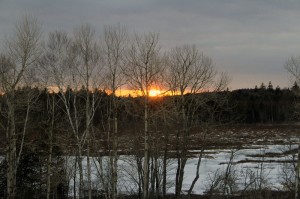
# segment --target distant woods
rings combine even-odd
[[[299,110],[297,104],[299,99],[298,92],[299,88],[296,82],[291,89],[280,89],[279,87],[273,88],[272,84],[270,81],[267,87],[262,83],[260,87],[256,87],[253,89],[241,89],[235,90],[230,92],[230,100],[234,105],[233,109],[234,111],[232,114],[237,116],[235,122],[251,124],[260,123],[264,123],[273,124],[295,122],[299,120],[299,117],[297,113]]]
[[[259,87],[244,89],[239,89],[231,91],[209,92],[194,94],[198,98],[206,98],[206,102],[197,107],[196,116],[199,123],[204,122],[208,120],[207,115],[209,114],[209,110],[215,107],[219,107],[211,121],[215,123],[224,124],[261,124],[275,124],[295,122],[299,121],[297,102],[299,98],[296,91],[300,90],[299,86],[295,83],[292,88],[287,88],[281,89],[278,87],[274,89],[269,87]],[[25,93],[36,93],[37,97],[33,111],[30,115],[30,121],[35,121],[37,125],[42,122],[43,117],[39,117],[44,113],[47,102],[47,96],[51,96],[57,99],[56,105],[59,107],[63,105],[58,93],[49,93],[46,89],[42,90],[37,88],[25,87],[16,89],[16,100],[21,102],[24,97]],[[127,123],[132,122],[133,117],[143,119],[139,115],[143,108],[143,97],[131,97],[130,95],[126,97],[117,97],[116,101],[121,104],[118,108],[118,114],[122,116],[122,122]],[[112,94],[99,90],[96,95],[101,96],[101,101],[95,110],[95,115],[93,119],[93,124],[101,126],[104,121],[101,121],[105,116],[107,109],[111,106],[110,101]],[[160,97],[150,97],[150,110],[156,110],[166,105],[172,98],[176,98],[179,96],[164,96]],[[68,93],[68,100],[72,100],[72,96],[84,96],[86,89],[82,88],[76,91],[69,88],[65,91]],[[63,121],[67,119],[63,114],[63,110],[57,109],[61,113],[56,115],[56,120]],[[5,110],[5,95],[0,95],[1,106],[1,111]],[[82,106],[86,103],[84,99],[79,98],[77,103]],[[23,115],[27,112],[23,108],[17,111]],[[226,103],[217,101],[218,98],[226,98]],[[185,94],[187,100],[191,94]],[[92,93],[90,92],[91,98]]]

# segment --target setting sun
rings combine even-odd
[[[149,92],[149,96],[151,97],[155,97],[160,95],[161,93],[161,91],[159,90],[151,89]]]

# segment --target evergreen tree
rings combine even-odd
[[[268,88],[268,90],[273,90],[273,86],[271,82],[272,81],[269,81]]]
[[[261,90],[265,90],[266,88],[265,84],[262,82],[260,88]]]
[[[281,90],[279,86],[277,85],[276,89],[274,90],[279,91]]]
[[[294,92],[299,92],[299,87],[296,81],[295,80],[293,87],[292,85],[292,89],[290,89]]]

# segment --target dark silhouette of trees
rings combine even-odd
[[[261,90],[263,89],[242,89],[236,90],[231,92],[231,97],[232,103],[236,104],[235,111],[238,115],[236,115],[240,117],[239,121],[245,123],[280,123],[296,121],[293,112],[294,106],[292,105],[296,102],[297,96],[293,92],[288,89],[280,89],[278,86],[275,90],[273,89]]]
[[[50,94],[46,89],[42,90],[35,88],[20,88],[15,92],[16,100],[22,99],[25,93],[29,91],[39,93],[38,97],[32,110],[29,114],[27,136],[24,142],[24,146],[26,150],[20,160],[22,165],[16,176],[25,175],[24,177],[18,178],[19,187],[27,191],[30,183],[37,184],[46,187],[47,181],[47,169],[49,154],[49,147],[53,147],[51,156],[52,162],[52,168],[63,168],[61,169],[51,170],[51,181],[50,196],[60,188],[62,195],[66,190],[69,182],[67,179],[61,160],[62,155],[74,155],[76,141],[68,128],[65,124],[68,120],[62,109],[58,108],[55,111],[55,125],[51,128],[51,114],[49,119],[49,112],[53,111],[47,107],[54,99],[56,107],[64,107],[59,94],[54,93]],[[195,121],[202,122],[212,122],[216,124],[229,123],[280,123],[298,121],[292,114],[297,97],[294,92],[289,89],[262,90],[252,89],[238,89],[240,90],[192,94],[185,95],[187,105],[191,108],[195,105],[194,115]],[[170,140],[165,141],[164,139],[170,139],[164,131],[173,131],[176,129],[167,119],[170,113],[170,101],[174,101],[177,96],[168,96],[159,98],[159,100],[149,99],[149,112],[158,114],[154,117],[149,120],[152,134],[156,136],[150,138],[149,143],[152,155],[150,159],[155,166],[155,158],[163,154],[165,149],[167,150],[165,157],[171,157],[166,147]],[[141,114],[143,111],[143,98],[129,97],[117,97],[116,100],[122,102],[117,111],[120,118],[119,125],[123,133],[136,134],[137,141],[119,140],[119,147],[125,149],[130,146],[129,142],[132,142],[133,153],[140,152],[142,158],[143,143],[136,144],[141,140],[143,129],[143,118]],[[92,123],[97,132],[102,132],[102,124],[107,121],[107,111],[110,105],[111,97],[103,91],[97,91],[97,95],[102,96],[101,105],[96,107]],[[2,161],[2,165],[0,173],[1,188],[5,188],[5,161]],[[73,91],[72,89],[67,89],[68,96],[80,96],[84,90]],[[97,133],[94,137],[95,141],[105,139],[102,133]],[[77,102],[77,107],[85,106],[85,98],[81,98]],[[19,116],[26,114],[26,109],[16,109]],[[194,105],[192,99],[199,98],[203,103]],[[149,170],[151,175],[156,173],[156,167],[151,167],[151,163]],[[91,147],[90,152],[92,155],[97,154],[95,148]],[[84,128],[84,117],[80,122],[79,128]],[[35,168],[45,171],[43,175],[37,173]],[[52,143],[48,140],[51,139],[49,129],[53,129]],[[225,98],[226,95],[227,102],[221,102],[216,99]],[[103,143],[95,146],[103,148],[108,145]],[[214,113],[213,117],[208,118],[212,110]],[[1,103],[1,110],[7,105]],[[0,100],[2,102],[5,96],[1,95]],[[158,186],[152,183],[150,178],[151,186]],[[71,114],[76,109],[70,109]],[[2,128],[1,134],[5,133]],[[31,175],[30,179],[26,174]],[[1,120],[6,119],[1,116]],[[27,162],[22,163],[27,158]],[[37,186],[35,190],[40,190]],[[39,179],[35,178],[39,175]]]
[[[269,91],[272,91],[273,90],[273,86],[271,82],[272,81],[269,81],[268,88]]]

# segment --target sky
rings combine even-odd
[[[1,41],[11,33],[17,20],[26,14],[35,15],[41,23],[44,34],[57,30],[63,30],[71,33],[76,26],[88,22],[96,28],[97,33],[101,35],[104,25],[115,25],[119,23],[127,27],[130,31],[140,33],[159,32],[160,38],[160,44],[165,51],[184,44],[195,44],[200,51],[211,58],[219,71],[227,72],[232,80],[229,86],[230,90],[242,88],[254,88],[255,85],[260,86],[263,81],[266,85],[270,80],[275,88],[278,84],[282,88],[290,86],[289,77],[283,66],[289,57],[300,55],[300,0],[294,0],[165,0],[0,0],[0,37]]]

